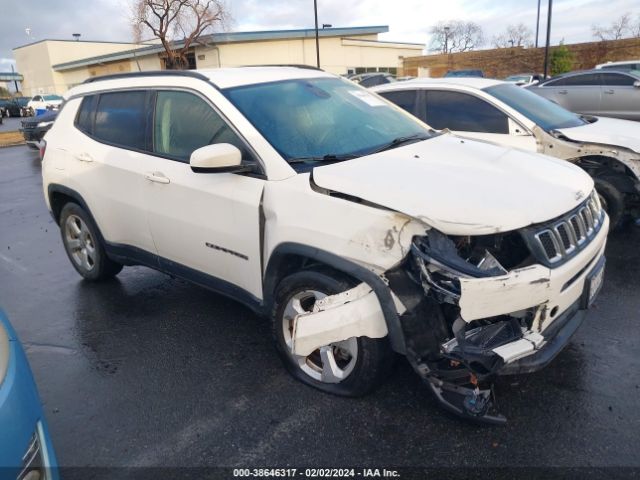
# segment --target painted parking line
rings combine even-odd
[[[15,260],[2,254],[0,254],[0,260],[7,263],[13,267],[16,268],[22,272],[25,273],[29,270]]]

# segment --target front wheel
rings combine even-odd
[[[273,329],[277,350],[289,372],[300,381],[325,392],[343,396],[360,396],[372,390],[384,379],[392,367],[394,356],[386,338],[376,339],[365,337],[353,337],[321,347],[307,356],[297,356],[292,351],[292,340],[294,321],[297,315],[311,312],[316,301],[324,297],[336,294],[351,288],[351,284],[336,273],[329,271],[308,270],[293,274],[285,278],[278,287],[274,308],[272,313]]]
[[[60,227],[63,243],[67,254],[76,271],[84,278],[91,281],[100,281],[116,276],[124,267],[108,258],[99,236],[97,228],[89,214],[81,207],[74,203],[67,203],[63,208],[60,215]]]
[[[595,178],[594,180],[596,189],[602,206],[609,216],[610,222],[609,230],[614,231],[622,222],[625,212],[625,201],[624,194],[617,189],[613,184],[603,179]]]

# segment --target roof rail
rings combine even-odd
[[[82,84],[92,83],[97,81],[132,78],[143,77],[172,76],[190,77],[199,79],[209,81],[209,78],[198,72],[186,70],[155,70],[157,71],[135,72],[131,72],[111,74],[93,77],[91,77],[82,82]]]
[[[285,67],[305,69],[315,70],[320,71],[325,71],[319,67],[303,64],[260,64],[258,65],[243,65],[243,67]]]

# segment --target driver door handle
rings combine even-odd
[[[144,175],[147,180],[155,183],[168,184],[170,183],[170,179],[166,177],[163,173],[159,172],[148,172]]]
[[[612,89],[608,89],[610,90],[605,90],[604,93],[607,94],[614,94],[614,90]]]
[[[557,93],[564,95],[565,95],[569,92],[566,90],[561,90]]]

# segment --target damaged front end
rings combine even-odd
[[[597,292],[591,292],[590,279],[604,271],[604,247],[607,219],[595,196],[591,196],[582,206],[547,225],[540,225],[518,231],[482,236],[448,236],[431,228],[424,236],[414,237],[410,254],[401,265],[385,274],[391,287],[407,310],[400,317],[407,345],[407,357],[442,405],[447,409],[466,418],[487,423],[503,423],[507,420],[496,411],[491,385],[498,375],[529,372],[544,367],[563,348],[584,317],[584,312]],[[553,255],[552,248],[557,248],[558,255]]]
[[[427,236],[415,237],[411,249],[411,254],[401,266],[387,273],[391,288],[407,308],[407,312],[401,317],[410,361],[443,406],[455,413],[469,418],[491,423],[504,423],[504,417],[492,411],[491,382],[504,363],[504,359],[494,350],[504,345],[520,340],[533,324],[535,312],[532,308],[507,315],[468,321],[463,319],[460,304],[463,279],[503,277],[512,269],[526,267],[534,262],[522,237],[517,233],[500,234],[477,237],[449,237],[435,230],[430,230]]]
[[[404,354],[443,407],[469,420],[495,424],[505,423],[506,419],[496,411],[493,383],[497,376],[532,372],[544,367],[562,350],[581,323],[602,284],[606,239],[609,223],[596,194],[593,190],[588,198],[572,210],[552,220],[512,231],[483,235],[447,235],[434,228],[413,228],[403,243],[403,259],[391,269],[375,274],[375,279],[360,278],[361,283],[346,291],[324,298],[314,304],[313,311],[296,317],[293,327],[292,350],[294,354],[304,356],[323,347],[355,337],[382,338],[388,336],[393,349]]]

